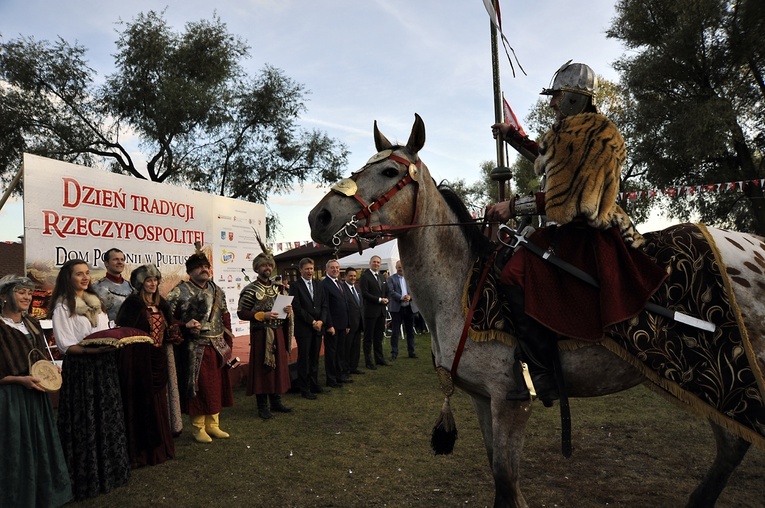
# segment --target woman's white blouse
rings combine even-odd
[[[97,327],[93,327],[87,317],[80,315],[71,316],[67,305],[63,302],[58,302],[54,308],[52,319],[53,330],[56,344],[60,351],[65,352],[70,346],[75,345],[92,333],[109,328],[108,314],[102,312],[98,314]]]

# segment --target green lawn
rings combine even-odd
[[[195,444],[187,427],[176,441],[176,458],[161,465],[134,470],[129,485],[75,506],[141,507],[145,506],[190,507],[425,507],[492,506],[493,482],[471,402],[461,391],[451,399],[460,436],[452,456],[434,456],[429,446],[431,428],[444,401],[429,357],[429,335],[417,336],[418,360],[401,357],[389,368],[384,367],[355,378],[355,382],[311,402],[289,393],[283,399],[295,412],[264,421],[257,417],[254,397],[246,397],[242,387],[235,390],[236,406],[221,412],[221,427],[233,436],[207,445]],[[529,426],[521,472],[523,489],[530,506],[569,506],[670,507],[683,505],[711,459],[714,447],[709,426],[667,403],[642,386],[610,397],[572,400],[574,456],[567,460],[560,455],[559,416],[557,409],[546,409],[536,403]],[[717,506],[760,507],[764,498],[765,458],[761,450],[751,450]]]

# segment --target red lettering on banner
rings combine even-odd
[[[86,185],[81,185],[76,179],[68,177],[62,178],[63,184],[63,199],[62,206],[66,208],[77,208],[80,204],[84,204],[108,208],[118,208],[125,209],[126,201],[126,195],[121,188],[116,191],[109,189],[100,189]]]
[[[129,240],[182,244],[192,244],[196,241],[204,242],[204,231],[175,228],[149,224],[122,222],[105,219],[91,218],[82,216],[60,215],[54,210],[42,210],[43,218],[43,224],[42,236],[55,236],[63,239],[72,236]]]

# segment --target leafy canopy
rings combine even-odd
[[[159,182],[173,182],[203,191],[264,203],[268,195],[290,192],[294,185],[308,181],[329,182],[339,179],[347,162],[347,147],[319,131],[302,130],[297,123],[305,109],[307,91],[276,68],[267,64],[256,76],[247,76],[241,64],[250,54],[245,42],[230,33],[218,17],[187,23],[182,32],[175,32],[160,13],[152,11],[138,15],[132,22],[121,22],[114,71],[97,85],[95,71],[87,65],[85,47],[59,39],[52,43],[24,37],[0,43],[0,115],[4,120],[0,126],[0,174],[6,182],[13,177],[23,151],[89,166],[107,167],[113,171]],[[136,138],[147,165],[141,168],[134,159]]]
[[[765,117],[763,109],[765,102],[765,37],[765,3],[760,0],[681,0],[670,2],[655,0],[620,0],[616,6],[617,14],[607,35],[624,42],[629,52],[614,64],[630,97],[632,111],[626,116],[630,138],[629,147],[634,170],[642,173],[655,188],[740,181],[749,182],[742,193],[699,193],[670,201],[671,213],[686,220],[693,215],[708,223],[763,234],[765,230],[765,206],[762,187],[751,183],[765,177],[762,156],[765,145]]]

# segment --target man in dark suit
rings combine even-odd
[[[396,262],[396,274],[394,274],[388,279],[389,297],[388,309],[392,318],[391,327],[392,331],[391,338],[391,359],[394,360],[398,357],[398,345],[402,322],[405,328],[408,354],[410,358],[417,358],[415,350],[414,327],[414,315],[419,311],[411,297],[406,279],[404,277],[403,267],[401,261]]]
[[[295,336],[298,349],[297,369],[298,373],[298,385],[304,398],[312,400],[316,398],[316,393],[327,393],[320,386],[318,382],[318,367],[323,328],[329,317],[327,300],[321,284],[313,279],[314,263],[311,258],[302,258],[299,263],[301,277],[290,286],[290,293],[294,298],[292,304],[295,318],[294,322]]]
[[[387,366],[391,365],[385,360],[382,345],[386,316],[386,306],[388,302],[388,290],[384,276],[380,271],[381,261],[380,256],[373,256],[369,263],[369,270],[365,270],[360,279],[360,284],[363,301],[364,331],[364,337],[363,344],[366,366],[369,370],[376,370],[376,365]]]
[[[353,382],[350,378],[342,374],[346,369],[344,365],[345,361],[344,353],[347,349],[346,340],[349,325],[348,306],[343,288],[345,284],[340,278],[340,268],[338,260],[329,260],[325,267],[326,276],[321,282],[327,299],[329,311],[329,320],[325,323],[324,346],[324,355],[327,386],[340,388],[342,382]]]
[[[346,360],[345,364],[348,370],[344,374],[365,374],[359,368],[359,364],[361,345],[362,325],[362,300],[356,286],[357,272],[355,268],[349,267],[345,269],[345,294],[348,305],[349,317],[349,331],[347,335],[347,340],[348,348],[346,354]]]

